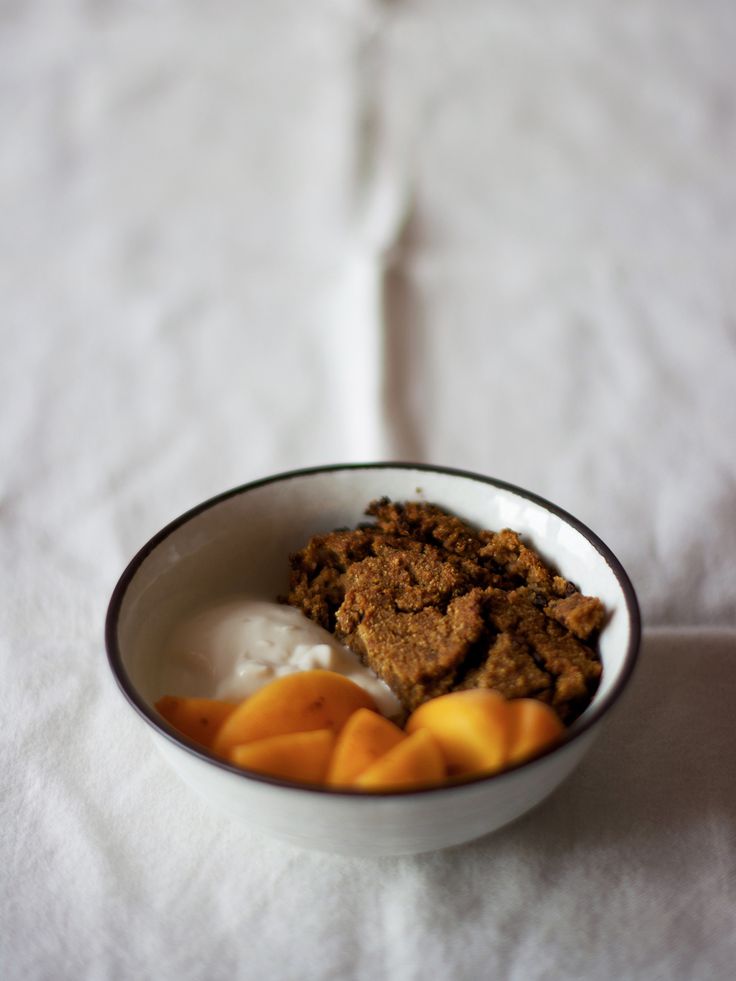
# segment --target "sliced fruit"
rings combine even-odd
[[[552,708],[536,699],[523,698],[511,700],[507,704],[507,715],[509,730],[509,747],[506,765],[518,763],[533,756],[561,739],[566,729]]]
[[[442,782],[446,777],[446,767],[442,752],[432,735],[425,729],[421,729],[401,741],[360,774],[354,781],[354,787],[365,790],[381,790],[400,789]]]
[[[388,719],[369,709],[361,708],[351,715],[338,737],[327,774],[327,782],[332,785],[351,785],[359,775],[400,742],[408,738],[405,732]]]
[[[238,706],[234,703],[204,698],[180,697],[165,695],[155,703],[156,710],[173,726],[183,734],[206,748],[211,748],[219,728]]]
[[[261,739],[230,748],[229,760],[238,766],[276,777],[303,782],[323,783],[336,740],[335,734],[330,728],[310,731],[288,733]]]
[[[508,755],[509,733],[506,716],[506,701],[500,694],[488,689],[474,689],[453,692],[427,701],[417,708],[408,719],[406,729],[407,733],[415,733],[423,729],[428,730],[436,740],[446,760],[448,776],[456,776],[499,771],[504,765]]]
[[[310,670],[282,676],[270,683],[243,702],[221,727],[213,744],[214,751],[226,756],[232,747],[273,736],[323,729],[339,732],[352,713],[360,708],[376,709],[375,701],[364,689],[340,674],[324,670]]]

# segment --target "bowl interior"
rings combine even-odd
[[[479,527],[495,530],[509,527],[523,534],[527,542],[585,593],[600,596],[611,616],[600,638],[600,653],[604,668],[602,680],[593,702],[570,729],[580,728],[610,702],[630,668],[638,637],[638,617],[633,590],[615,558],[587,529],[551,505],[514,488],[472,475],[409,466],[377,465],[325,469],[288,474],[241,488],[201,506],[164,529],[131,563],[111,604],[112,618],[117,602],[120,610],[115,623],[120,661],[112,660],[128,695],[145,716],[156,721],[151,706],[167,689],[167,668],[161,654],[167,635],[182,618],[201,605],[234,593],[270,600],[287,591],[289,553],[302,547],[311,535],[364,521],[364,509],[371,500],[385,496],[398,500],[426,500],[451,511]]]

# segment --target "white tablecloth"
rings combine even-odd
[[[731,3],[645,0],[639,4],[436,2],[135,3],[10,1],[0,4],[0,327],[4,356],[0,362],[0,665],[3,697],[0,972],[5,979],[202,978],[731,978],[736,960],[736,867],[733,706],[736,695],[736,71],[736,17]],[[560,504],[592,527],[622,559],[638,590],[648,634],[632,688],[581,770],[540,809],[497,835],[451,852],[387,861],[352,860],[294,851],[253,835],[201,804],[168,770],[110,678],[100,638],[107,599],[128,558],[163,524],[199,500],[253,478],[302,465],[400,458],[465,468],[515,482]]]

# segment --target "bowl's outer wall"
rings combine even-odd
[[[427,794],[399,795],[374,795],[330,794],[239,779],[242,775],[216,768],[168,740],[156,740],[159,749],[189,787],[220,810],[245,822],[250,828],[293,845],[345,855],[373,857],[416,853],[440,849],[468,842],[496,830],[523,815],[551,794],[579,763],[598,732],[590,729],[582,738],[561,748],[557,753],[501,776],[495,781],[483,781]]]

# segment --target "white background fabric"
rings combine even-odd
[[[736,13],[728,0],[623,3],[401,2],[234,3],[4,0],[0,4],[0,325],[4,355],[0,362],[0,664],[3,696],[0,973],[14,978],[420,978],[727,978],[736,959],[736,866],[733,717],[736,677],[736,69]],[[491,838],[446,853],[388,861],[354,860],[297,852],[257,837],[202,805],[165,767],[109,677],[100,637],[107,599],[128,558],[164,523],[207,496],[257,477],[301,465],[399,458],[462,467],[521,484],[567,508],[602,536],[633,576],[649,632],[633,688],[581,770],[535,813]]]

